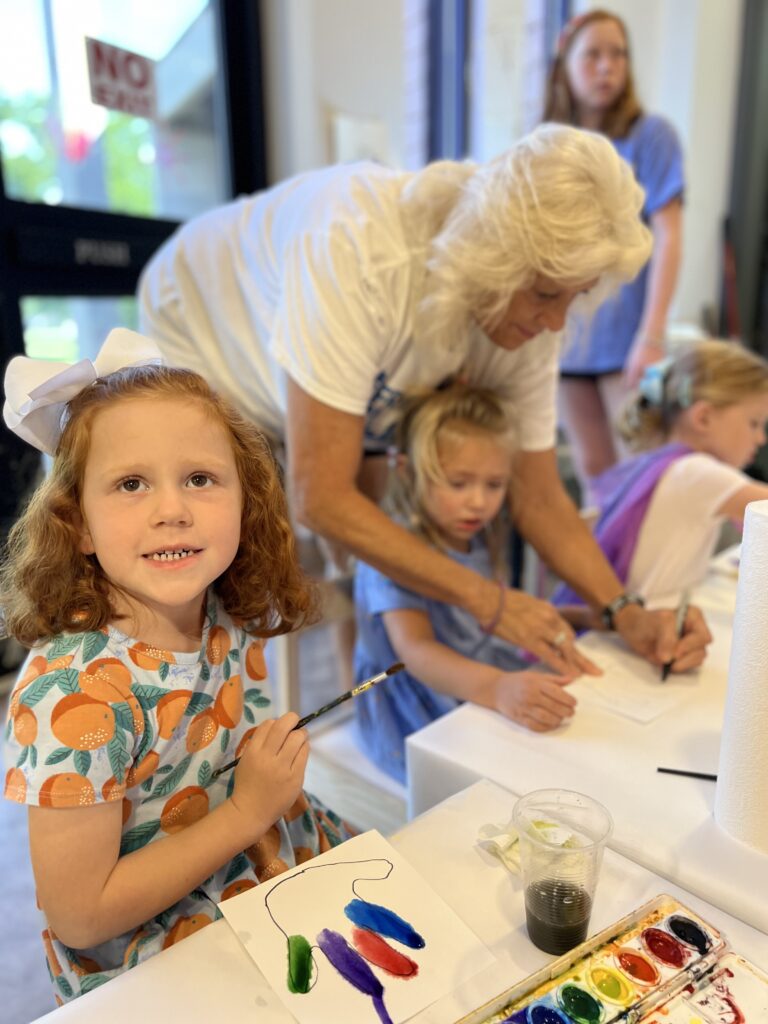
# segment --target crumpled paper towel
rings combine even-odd
[[[511,820],[506,825],[486,824],[480,827],[476,845],[494,855],[513,873],[520,874],[520,848],[519,835]],[[548,843],[567,848],[575,848],[582,844],[576,834],[570,829],[559,823],[543,820],[532,820],[527,827],[532,833],[536,833]]]

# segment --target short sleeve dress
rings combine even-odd
[[[359,563],[356,570],[355,591],[357,630],[354,658],[355,679],[359,682],[399,660],[390,642],[383,619],[384,612],[406,609],[424,612],[429,618],[436,640],[466,657],[508,671],[515,671],[528,666],[515,647],[498,637],[484,632],[476,620],[464,609],[422,596],[394,582],[369,565]],[[400,781],[405,782],[405,738],[456,707],[461,702],[453,696],[441,693],[424,684],[404,670],[358,697],[354,702],[357,728],[366,753],[381,769]],[[488,578],[493,577],[490,555],[482,538],[473,538],[469,552],[446,551],[452,560]]]
[[[215,769],[238,756],[256,725],[271,714],[262,640],[249,635],[228,616],[215,596],[209,594],[201,645],[198,653],[176,653],[152,648],[108,626],[104,631],[63,634],[31,652],[11,696],[6,736],[5,796],[10,800],[49,808],[69,808],[121,800],[123,813],[121,856],[183,830],[219,805],[232,792],[233,772],[213,779]],[[44,920],[43,941],[58,1003],[92,989],[221,917],[216,904],[330,848],[348,836],[347,828],[336,816],[302,793],[291,811],[257,842],[224,865],[186,897],[142,925],[93,948],[75,950],[64,945]]]

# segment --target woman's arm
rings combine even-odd
[[[535,731],[555,728],[574,713],[576,701],[565,688],[573,677],[546,674],[534,671],[506,672],[466,657],[436,639],[428,616],[424,611],[412,609],[398,609],[383,613],[382,619],[391,644],[398,658],[407,665],[409,673],[421,682],[439,692],[495,710]]]
[[[289,378],[286,426],[289,498],[295,518],[317,533],[348,548],[353,554],[399,584],[425,596],[464,608],[481,623],[488,624],[496,618],[500,597],[498,585],[467,568],[459,565],[398,525],[360,492],[357,482],[363,444],[363,418],[336,410],[314,399]],[[509,642],[522,645],[555,670],[575,675],[592,665],[571,644],[553,643],[562,633],[570,640],[574,633],[549,603],[508,588],[504,594],[502,614],[495,632]]]
[[[234,793],[211,812],[186,827],[121,857],[122,800],[81,808],[54,809],[35,806],[29,808],[30,851],[39,902],[54,932],[65,944],[75,949],[92,947],[142,924],[183,898],[237,854],[257,841],[292,806],[301,790],[308,754],[305,730],[294,730],[298,717],[291,712],[277,719],[259,724],[236,767]]]
[[[677,281],[682,256],[682,202],[677,197],[651,214],[650,223],[653,234],[653,248],[649,268],[644,306],[641,320],[631,347],[625,369],[625,376],[628,387],[635,387],[646,367],[662,358],[665,353],[665,339],[668,314]]]

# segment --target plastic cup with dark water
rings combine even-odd
[[[513,823],[519,835],[521,870],[525,894],[526,920],[529,937],[537,947],[551,954],[564,954],[586,938],[604,848],[613,828],[612,817],[605,807],[586,795],[563,789],[545,789],[532,792],[519,799],[513,809]]]

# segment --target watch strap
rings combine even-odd
[[[641,595],[633,592],[624,592],[616,597],[601,610],[601,619],[603,623],[608,630],[615,630],[615,616],[624,608],[630,604],[636,604],[644,608],[645,602]]]

